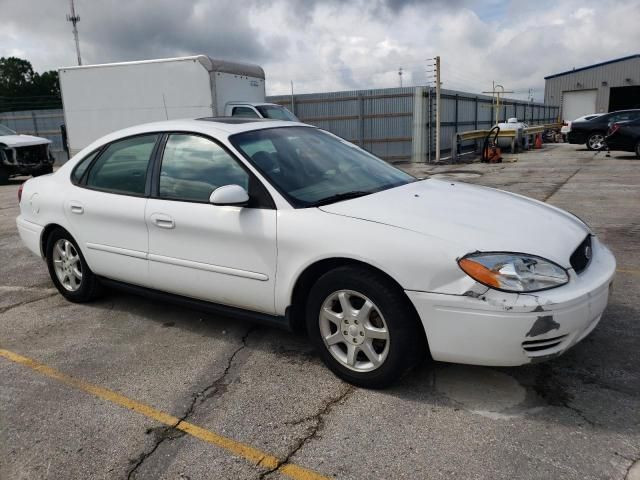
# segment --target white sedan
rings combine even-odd
[[[298,123],[251,119],[207,118],[140,125],[105,136],[77,154],[53,175],[27,180],[20,192],[19,233],[27,247],[45,259],[53,282],[62,295],[74,302],[87,302],[98,294],[100,285],[117,286],[184,304],[292,329],[304,328],[327,366],[345,380],[366,387],[385,387],[423,358],[470,364],[515,366],[557,356],[589,334],[603,316],[616,260],[585,223],[570,213],[522,196],[483,187],[433,179],[418,180],[344,140],[319,129]]]

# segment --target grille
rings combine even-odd
[[[559,336],[545,339],[537,340],[524,341],[522,344],[523,349],[528,352],[534,352],[539,353],[544,350],[549,350],[553,349],[561,344],[563,340],[567,337],[567,334]]]
[[[35,164],[40,163],[47,160],[47,145],[45,144],[43,145],[35,145],[31,146],[19,147],[15,148],[16,152],[16,159],[18,163],[23,164]]]
[[[570,258],[570,263],[576,273],[580,273],[585,270],[589,263],[592,255],[592,242],[591,235],[588,235],[580,245],[576,249],[573,253]]]

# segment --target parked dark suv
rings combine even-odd
[[[635,120],[640,118],[640,109],[625,110],[608,113],[596,117],[590,120],[576,121],[571,123],[571,129],[568,134],[568,141],[572,144],[586,144],[587,148],[591,150],[598,150],[604,147],[604,140],[609,128],[613,123],[627,121]]]

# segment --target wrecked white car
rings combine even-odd
[[[345,380],[366,387],[386,386],[429,353],[436,360],[471,364],[515,366],[559,355],[591,332],[604,312],[615,267],[614,256],[579,218],[545,203],[489,188],[433,179],[418,180],[352,144],[314,127],[292,122],[227,118],[150,123],[111,134],[84,149],[52,175],[27,181],[21,194],[18,228],[25,245],[46,259],[53,283],[66,298],[79,303],[93,299],[101,283],[286,328],[304,327],[328,367]]]
[[[37,176],[52,173],[53,169],[54,158],[50,151],[51,140],[39,137],[19,134],[5,126],[0,124],[0,185],[8,183],[9,177],[21,175],[30,175]]]

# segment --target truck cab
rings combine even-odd
[[[270,103],[244,102],[228,102],[225,107],[224,115],[229,116],[249,118],[268,118],[272,119],[298,122],[300,121],[291,111],[281,105]]]

